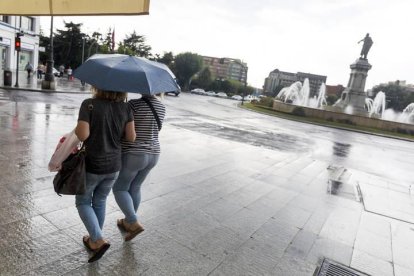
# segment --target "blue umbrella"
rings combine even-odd
[[[133,56],[116,54],[98,54],[91,57],[73,72],[75,77],[100,89],[110,91],[139,93],[142,94],[151,95],[163,92],[174,91],[179,90],[179,87],[175,80],[175,76],[168,67],[164,64]]]

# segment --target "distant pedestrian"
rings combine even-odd
[[[70,66],[69,66],[66,71],[67,71],[68,79],[69,80],[73,79],[72,78],[72,70]]]
[[[116,201],[123,213],[125,217],[117,220],[117,225],[126,231],[125,241],[129,241],[144,230],[143,226],[138,222],[137,213],[141,200],[141,186],[150,171],[155,167],[159,159],[160,151],[160,145],[158,136],[165,114],[165,107],[161,101],[155,96],[151,96],[143,95],[142,99],[134,99],[129,101],[129,104],[132,108],[134,115],[136,138],[134,142],[122,140],[122,167],[118,178],[113,187],[113,191]]]
[[[32,71],[33,73],[33,69],[34,69],[32,64],[28,61],[25,67],[25,69],[27,72],[27,78],[30,78],[31,76]]]
[[[63,77],[65,68],[65,67],[63,64],[59,66],[59,77]]]
[[[45,70],[45,66],[41,63],[40,63],[37,68],[37,79],[42,79],[42,75],[44,74]]]

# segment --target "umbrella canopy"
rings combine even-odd
[[[63,15],[132,15],[149,14],[149,0],[0,0],[0,10],[2,15]]]
[[[105,55],[99,54],[91,57],[83,64],[75,70],[74,75],[75,77],[100,89],[104,90],[122,92],[130,92],[151,95],[159,93],[179,90],[179,87],[175,80],[175,76],[168,67],[164,64],[133,56],[116,54]]]

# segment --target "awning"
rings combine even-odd
[[[149,4],[150,0],[0,0],[0,13],[3,15],[19,15],[46,16],[50,15],[59,16],[67,16],[72,15],[76,16],[87,15],[142,15],[149,14]]]

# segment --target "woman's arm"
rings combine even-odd
[[[129,142],[134,142],[136,138],[135,128],[134,121],[131,121],[126,124],[124,136],[125,140]]]
[[[79,120],[77,125],[75,129],[75,133],[79,140],[83,142],[84,141],[89,137],[90,132],[89,123],[85,121]]]

